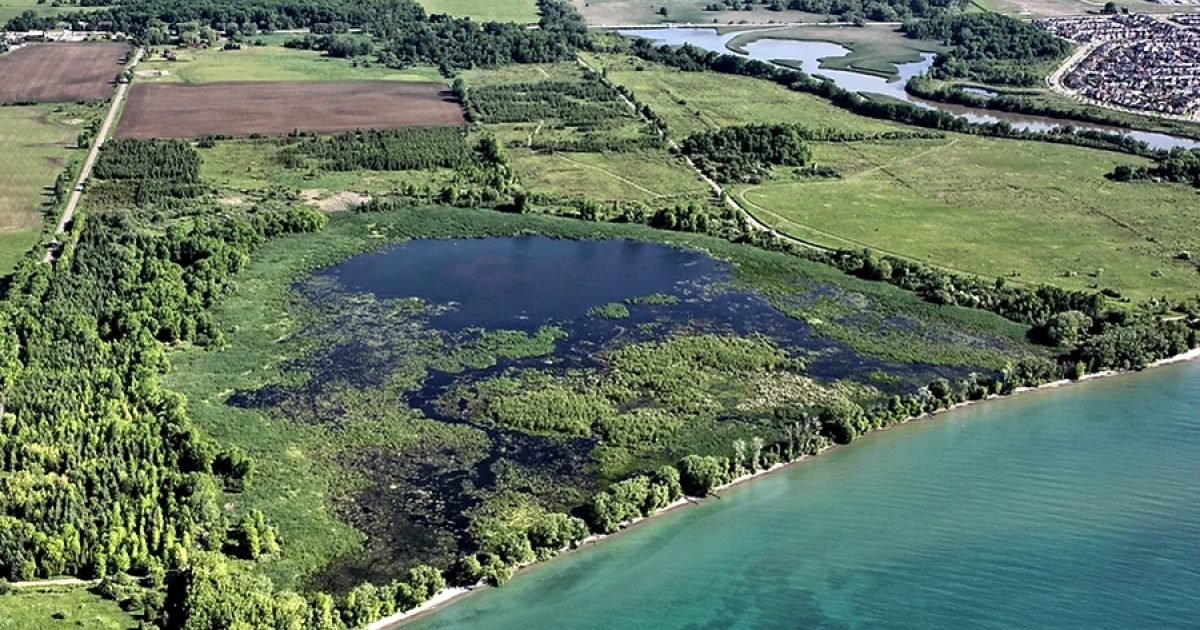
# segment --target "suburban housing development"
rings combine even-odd
[[[1046,18],[1035,23],[1058,36],[1085,45],[1074,65],[1066,71],[1064,85],[1086,98],[1107,105],[1134,110],[1176,116],[1195,116],[1200,102],[1200,30],[1193,26],[1194,16],[1176,16],[1171,20],[1143,14],[1102,16]]]

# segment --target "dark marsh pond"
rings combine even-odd
[[[826,386],[853,386],[871,397],[910,392],[936,379],[963,377],[972,369],[905,363],[865,355],[777,309],[773,303],[740,278],[736,266],[700,251],[631,240],[576,240],[518,236],[471,239],[415,240],[386,246],[320,270],[295,285],[304,324],[288,342],[296,354],[284,367],[285,379],[251,390],[234,392],[226,401],[232,406],[256,409],[287,422],[324,426],[335,443],[340,435],[369,423],[371,432],[397,432],[413,439],[393,447],[357,446],[336,451],[338,464],[360,476],[361,488],[333,501],[333,512],[367,535],[365,549],[339,559],[309,578],[308,587],[342,594],[363,581],[386,581],[417,563],[448,563],[458,550],[471,548],[470,516],[494,495],[530,479],[553,479],[555,487],[585,490],[598,483],[601,445],[595,436],[538,435],[505,426],[472,411],[471,398],[489,384],[531,374],[565,383],[605,374],[607,353],[635,343],[666,341],[671,336],[707,334],[765,338],[804,363],[803,374]],[[911,331],[920,321],[871,313],[875,303],[845,286],[791,275],[769,278],[793,287],[780,307],[814,313],[846,329]],[[703,423],[708,428],[751,422],[729,407]],[[536,350],[505,353],[485,344],[497,334]],[[965,343],[995,343],[995,339],[964,334]],[[544,500],[570,502],[549,491]],[[609,305],[607,316],[595,309]]]
[[[568,366],[596,365],[589,355],[613,342],[648,341],[676,331],[765,336],[787,350],[810,355],[808,372],[816,378],[865,380],[872,373],[885,372],[897,379],[880,388],[898,391],[942,377],[963,376],[967,370],[897,363],[862,355],[840,343],[816,335],[812,327],[777,310],[765,297],[736,283],[731,265],[700,252],[655,243],[626,240],[576,240],[529,236],[495,238],[409,241],[359,256],[317,273],[319,278],[333,279],[343,291],[370,294],[381,300],[414,298],[441,307],[428,316],[428,326],[452,333],[475,328],[514,330],[530,333],[545,325],[556,325],[568,334],[552,359]],[[594,307],[625,301],[630,315],[612,320],[589,312]],[[799,299],[818,299],[836,293],[835,287],[813,283]],[[425,389],[442,389],[451,378],[433,376]],[[671,301],[637,302],[649,295],[670,295]],[[425,402],[420,395],[412,402],[419,407]],[[493,370],[514,366],[503,362]]]

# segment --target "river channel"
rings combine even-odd
[[[618,31],[622,36],[647,38],[659,44],[678,46],[688,44],[706,50],[737,55],[766,62],[787,61],[811,75],[827,78],[845,89],[868,94],[877,94],[908,102],[921,107],[938,109],[983,124],[1004,121],[1021,130],[1044,132],[1069,126],[1079,130],[1090,130],[1127,135],[1157,149],[1186,148],[1200,148],[1200,141],[1162,133],[1140,131],[1052,118],[996,111],[928,101],[908,94],[905,87],[909,79],[922,73],[932,66],[934,54],[924,53],[921,61],[896,65],[900,78],[892,80],[864,73],[820,68],[821,59],[841,57],[850,54],[850,50],[838,44],[827,42],[764,38],[742,46],[744,53],[729,48],[730,41],[748,32],[740,31],[723,34],[712,28],[673,27],[650,29],[626,29]]]

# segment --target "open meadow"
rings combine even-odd
[[[0,276],[8,273],[16,262],[38,241],[43,225],[43,210],[50,197],[48,192],[72,155],[78,135],[84,131],[88,120],[99,113],[98,107],[76,105],[0,106],[0,154],[3,158],[3,167],[0,179]]]
[[[5,80],[0,85],[0,103],[68,102],[107,99],[112,92],[117,76],[122,70],[125,57],[130,49],[127,44],[105,43],[54,43],[29,45],[0,57],[0,76]]]
[[[816,96],[796,92],[776,84],[748,77],[681,71],[622,55],[598,54],[584,56],[592,66],[603,70],[611,81],[630,90],[665,122],[670,136],[680,139],[690,134],[734,125],[784,123],[793,123],[816,129],[851,129],[867,133],[878,133],[906,129],[894,123],[864,118],[843,110]]]
[[[815,163],[837,169],[840,179],[794,180],[785,175],[760,184],[738,186],[736,196],[760,219],[786,233],[808,241],[839,248],[869,248],[975,274],[1082,289],[1114,288],[1136,301],[1167,295],[1179,298],[1194,296],[1200,289],[1200,275],[1194,265],[1179,259],[1181,252],[1200,251],[1200,235],[1193,229],[1200,214],[1200,200],[1194,188],[1176,184],[1126,184],[1107,181],[1104,176],[1119,164],[1137,162],[1129,156],[1062,145],[953,135],[944,139],[813,145]]]
[[[76,628],[103,630],[131,630],[138,627],[138,623],[132,616],[121,609],[116,602],[101,597],[83,588],[26,589],[0,596],[0,630],[64,630]]]
[[[446,14],[457,17],[468,17],[481,22],[493,21],[497,22],[536,23],[539,17],[535,0],[418,0],[429,14]]]
[[[428,66],[418,66],[402,69],[392,69],[364,58],[352,60],[330,57],[316,51],[288,48],[281,45],[284,38],[277,36],[264,36],[265,46],[245,45],[240,50],[225,50],[218,48],[194,49],[169,49],[174,59],[164,58],[162,50],[149,55],[138,65],[137,78],[139,83],[177,83],[198,84],[229,81],[309,81],[356,80],[435,81],[442,80],[436,68]]]
[[[572,194],[591,199],[631,201],[659,201],[671,199],[704,198],[710,190],[684,162],[662,150],[648,150],[618,153],[585,153],[557,152],[550,154],[539,154],[518,149],[509,151],[514,170],[520,179],[530,190]]]
[[[54,15],[82,9],[80,7],[72,6],[66,3],[48,3],[43,0],[0,0],[0,24],[5,23],[9,20],[27,11],[36,11],[40,16]]]

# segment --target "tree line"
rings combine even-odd
[[[183,568],[196,548],[219,549],[227,525],[218,506],[222,487],[244,487],[251,468],[232,464],[238,458],[199,436],[189,424],[182,398],[163,387],[159,374],[167,367],[163,344],[184,341],[202,344],[220,343],[221,336],[206,309],[220,295],[255,245],[277,234],[318,229],[325,217],[309,209],[262,211],[229,221],[172,226],[163,233],[150,233],[129,213],[111,212],[93,215],[74,227],[78,242],[50,266],[28,259],[17,268],[0,309],[0,439],[0,578],[29,579],[63,574],[96,577],[123,571],[144,572],[155,566]]]
[[[351,56],[368,53],[365,39],[333,34],[349,28],[359,28],[372,37],[379,62],[397,68],[419,63],[436,64],[448,74],[454,69],[495,66],[508,63],[542,63],[572,60],[576,49],[587,45],[587,26],[576,10],[562,0],[538,0],[540,19],[536,30],[516,23],[479,23],[470,19],[428,14],[415,0],[127,0],[86,13],[74,12],[61,17],[39,18],[33,13],[15,18],[7,27],[16,30],[27,30],[63,20],[94,29],[131,34],[136,41],[163,43],[165,28],[179,35],[201,28],[238,37],[259,32],[300,28],[317,29],[320,36],[298,42],[321,46],[333,56]]]
[[[1152,165],[1144,166],[1119,165],[1107,176],[1112,180],[1125,182],[1143,180],[1162,181],[1184,183],[1200,188],[1200,150],[1194,149],[1189,150],[1177,148],[1158,156]]]
[[[757,183],[769,175],[771,166],[787,166],[804,167],[811,159],[811,151],[804,141],[804,132],[802,126],[791,124],[751,125],[725,128],[715,131],[697,133],[687,137],[680,144],[680,150],[714,179],[725,182]]]
[[[910,79],[905,88],[908,93],[929,100],[1000,111],[1075,120],[1088,123],[1118,127],[1129,124],[1126,118],[1099,108],[1077,106],[1050,102],[1044,103],[1014,95],[1000,94],[993,96],[970,93],[954,85],[937,85],[935,81],[924,75],[920,75]],[[1188,135],[1185,130],[1176,130],[1172,133],[1186,132],[1179,135]],[[1193,138],[1198,134],[1192,133]]]
[[[299,168],[314,159],[322,170],[337,171],[369,170],[392,171],[447,168],[454,169],[466,166],[476,159],[484,160],[490,167],[503,163],[503,157],[494,146],[494,139],[485,136],[474,148],[468,141],[465,129],[446,127],[406,128],[380,130],[363,130],[326,136],[295,136],[288,139],[276,155],[277,162],[288,168]]]
[[[1031,64],[1059,61],[1071,51],[1070,43],[1026,21],[991,12],[971,13],[952,13],[946,12],[924,19],[906,21],[902,27],[905,35],[911,38],[938,41],[951,49],[936,56],[931,74],[937,78],[970,78],[989,83],[1029,86],[1038,85],[1045,76],[1030,68]]]

